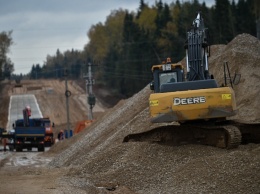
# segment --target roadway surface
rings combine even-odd
[[[26,106],[30,106],[32,115],[31,118],[38,118],[42,117],[42,114],[39,108],[39,106],[36,99],[34,95],[30,94],[26,94],[24,95],[12,95],[10,98],[9,110],[8,117],[8,121],[6,129],[8,131],[12,129],[12,124],[18,119],[23,119],[23,110]],[[12,158],[12,163],[16,165],[20,163],[20,164],[24,164],[31,163],[26,160],[22,159],[18,158]],[[11,154],[7,152],[3,152],[3,147],[4,146],[0,145],[0,161],[10,155]],[[34,154],[31,153],[31,154],[27,152],[28,156],[28,157],[25,158],[30,158],[29,161],[33,161],[32,163],[36,162],[30,159],[34,156]],[[37,148],[33,148],[32,150],[33,152],[37,152]],[[19,155],[23,155],[21,152],[20,154],[16,154],[19,156]],[[50,148],[45,148],[46,151]]]
[[[18,119],[23,119],[23,110],[26,106],[30,106],[31,110],[31,118],[38,118],[42,117],[42,114],[39,108],[39,106],[35,97],[33,94],[26,94],[24,95],[12,95],[10,98],[9,111],[8,122],[6,128],[8,131],[12,129],[12,124]]]

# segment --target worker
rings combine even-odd
[[[28,104],[25,108],[25,109],[27,112],[29,118],[31,115],[31,109],[29,105]]]
[[[61,129],[58,135],[58,140],[63,140],[64,138],[64,131],[62,130]]]

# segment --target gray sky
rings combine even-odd
[[[30,71],[32,64],[40,64],[42,67],[47,55],[54,55],[58,47],[61,52],[72,49],[77,50],[83,50],[84,45],[88,43],[87,33],[91,26],[101,22],[103,23],[112,10],[117,10],[120,8],[136,12],[139,6],[140,0],[57,0],[0,0],[0,32],[13,30],[12,36],[14,43],[11,47],[11,53],[8,54],[14,64],[15,74],[26,73]],[[205,0],[207,6],[211,6],[216,0]],[[144,1],[150,5],[154,5],[155,0],[146,0]],[[161,0],[169,4],[176,0]]]

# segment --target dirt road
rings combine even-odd
[[[33,194],[38,193],[66,193],[66,188],[59,186],[59,177],[67,171],[66,168],[60,169],[49,169],[45,166],[51,161],[52,157],[43,156],[42,153],[38,153],[37,150],[20,152],[3,152],[3,147],[0,143],[0,193],[22,193],[29,193]],[[1,117],[0,122],[1,127],[5,128],[7,123],[8,108],[10,96],[15,95],[31,94],[35,95],[39,104],[41,111],[44,116],[49,116],[53,122],[55,122],[56,126],[54,130],[57,132],[66,125],[66,106],[64,94],[65,88],[64,81],[54,80],[38,80],[37,82],[28,80],[29,81],[22,81],[18,87],[14,82],[6,82],[4,87],[1,87],[1,104],[2,108],[0,112]],[[87,117],[87,107],[85,91],[71,81],[68,85],[72,95],[70,99],[69,98],[71,115],[70,119],[72,129],[75,123],[80,120],[85,120]],[[104,113],[104,106],[103,108],[98,101],[94,109],[94,116]],[[49,147],[45,150],[48,151]],[[21,108],[21,114],[22,112],[22,107]]]
[[[43,170],[46,165],[50,162],[52,158],[42,157],[41,154],[36,151],[29,152],[23,151],[25,152],[0,152],[0,189],[1,193],[17,193],[21,194],[25,193],[29,193],[33,194],[38,193],[55,193],[56,184],[54,180],[59,177],[61,172],[51,170],[53,171],[48,171],[47,169]]]

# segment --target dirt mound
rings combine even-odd
[[[53,167],[70,167],[66,180],[71,180],[65,185],[68,189],[72,187],[83,188],[88,193],[107,193],[110,187],[117,192],[126,191],[130,193],[218,193],[222,192],[229,193],[257,193],[260,189],[260,177],[259,173],[260,167],[260,146],[256,144],[242,145],[236,150],[223,150],[207,146],[193,145],[188,145],[176,147],[161,144],[142,142],[136,142],[122,143],[124,137],[130,134],[150,129],[154,126],[149,123],[148,100],[150,92],[149,85],[137,94],[112,108],[97,122],[80,134],[51,148],[50,153],[61,152],[48,166]],[[236,117],[245,120],[258,120],[260,115],[258,107],[260,72],[258,63],[260,55],[260,41],[246,33],[238,36],[227,45],[216,45],[212,47],[212,55],[209,62],[211,71],[218,80],[223,80],[223,62],[228,61],[231,72],[241,73],[241,82],[234,87],[237,97],[239,112]],[[224,81],[219,81],[220,85]]]
[[[241,79],[239,85],[234,85],[234,89],[236,97],[238,112],[237,116],[233,118],[249,121],[256,120],[260,121],[260,108],[256,108],[260,106],[259,95],[260,97],[260,67],[259,63],[260,59],[260,41],[256,38],[248,34],[241,34],[234,38],[229,44],[225,45],[219,45],[213,46],[212,51],[212,55],[209,59],[210,70],[220,85],[224,83],[223,68],[223,63],[228,62],[231,74],[233,76],[235,72],[241,74]]]

